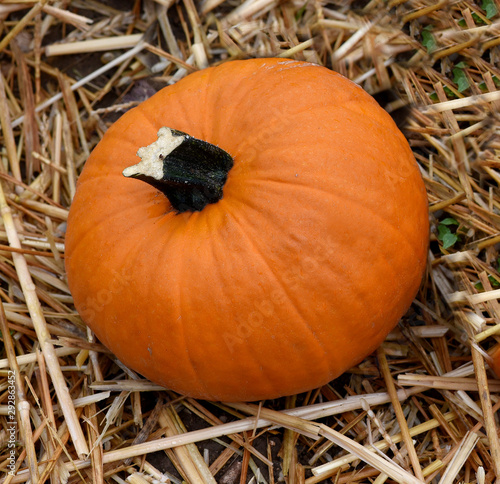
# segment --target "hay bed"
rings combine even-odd
[[[467,1],[432,0],[312,1],[249,0],[245,2],[209,0],[196,4],[192,0],[96,1],[63,0],[38,2],[6,0],[0,1],[0,112],[1,130],[0,329],[4,345],[0,359],[0,483],[128,482],[252,483],[385,482],[481,483],[500,482],[499,399],[500,384],[488,367],[491,349],[500,338],[499,274],[500,212],[499,68],[500,20],[497,0]],[[182,397],[158,388],[121,366],[90,334],[73,308],[64,273],[64,227],[77,176],[88,155],[114,118],[161,87],[174,82],[192,71],[230,59],[277,55],[324,64],[361,84],[370,94],[392,88],[412,109],[404,129],[422,169],[429,196],[432,233],[427,274],[412,308],[379,351],[329,385],[309,393],[257,404],[213,404]],[[17,407],[12,421],[9,394],[15,390]],[[16,470],[8,474],[13,446]]]

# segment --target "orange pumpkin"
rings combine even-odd
[[[102,342],[126,365],[159,384],[192,397],[231,401],[266,399],[309,390],[331,381],[375,350],[409,307],[417,291],[425,267],[428,242],[428,215],[426,194],[418,167],[406,140],[387,113],[360,87],[330,70],[309,63],[278,59],[258,59],[229,62],[197,72],[162,90],[121,117],[107,132],[83,168],[69,216],[66,243],[67,276],[77,310]]]
[[[499,345],[494,348],[494,349],[491,355],[492,357],[492,366],[491,366],[495,374],[499,379],[500,377],[500,345]]]

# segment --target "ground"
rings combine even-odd
[[[499,5],[495,0],[438,2],[428,0],[354,1],[225,1],[65,1],[0,3],[0,36],[1,206],[3,222],[0,251],[0,329],[4,346],[0,355],[0,439],[0,482],[181,482],[308,482],[375,482],[488,483],[500,480],[500,446],[498,438],[499,383],[492,371],[492,354],[500,338],[498,297],[500,224],[499,174]],[[88,156],[109,126],[126,110],[193,71],[231,60],[265,56],[279,56],[317,63],[347,76],[375,96],[394,116],[410,143],[428,192],[431,234],[428,267],[414,303],[379,351],[330,384],[302,395],[238,406],[193,400],[158,388],[123,366],[93,337],[73,307],[64,268],[64,228],[78,176]],[[374,443],[397,464],[389,466],[379,452],[367,453],[356,445],[369,446]],[[274,425],[261,427],[250,417],[263,414]],[[225,432],[227,422],[241,422],[242,428]],[[295,418],[283,420],[284,410],[297,409]],[[69,45],[73,50],[61,55],[56,49]],[[77,89],[70,88],[86,76],[91,77]],[[142,41],[141,47],[129,58],[126,54]],[[102,39],[96,47],[83,41]],[[16,394],[16,408],[8,397]],[[144,35],[131,41],[127,35]]]

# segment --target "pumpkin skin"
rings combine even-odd
[[[494,350],[491,356],[492,356],[492,366],[491,366],[493,371],[497,377],[498,378],[500,378],[500,345],[498,345]]]
[[[418,167],[406,140],[387,113],[360,87],[330,70],[309,63],[279,59],[258,59],[230,62],[189,75],[123,115],[104,135],[83,168],[69,215],[66,240],[67,277],[77,310],[96,335],[122,362],[154,382],[188,396],[212,400],[243,401],[266,399],[307,391],[331,381],[375,350],[409,307],[419,287],[425,266],[428,241],[428,214],[426,193]],[[146,182],[124,178],[121,170],[138,162],[137,150],[155,141],[160,127],[174,128],[220,147],[233,157],[234,165],[229,172],[221,200],[195,212],[176,213],[165,196]]]

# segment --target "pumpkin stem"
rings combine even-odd
[[[208,204],[219,202],[223,195],[223,189],[229,171],[233,164],[233,159],[229,154],[220,148],[207,142],[194,138],[184,132],[164,127],[158,131],[158,139],[149,146],[140,148],[136,154],[142,159],[138,164],[126,168],[123,172],[124,176],[141,180],[146,182],[162,192],[169,200],[174,209],[179,213],[190,211],[200,211]]]

